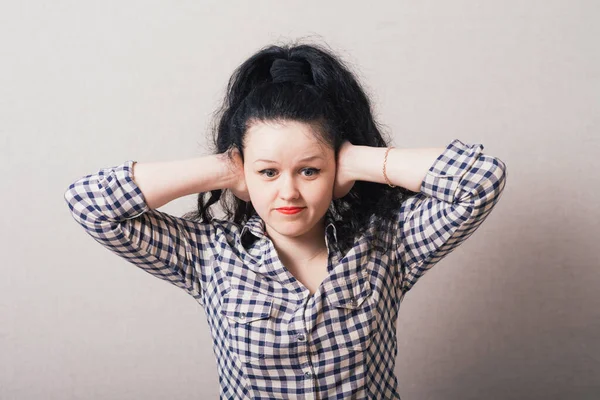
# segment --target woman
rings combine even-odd
[[[388,146],[373,117],[369,100],[353,75],[336,55],[318,45],[266,46],[240,65],[231,77],[214,132],[215,149],[211,155],[180,161],[153,163],[129,161],[84,177],[71,184],[64,195],[75,219],[97,242],[144,270],[187,291],[205,309],[211,331],[218,368],[221,398],[371,398],[383,399],[400,398],[394,373],[396,349],[396,323],[400,301],[424,273],[472,235],[495,206],[506,183],[505,163],[482,152],[482,144],[467,145],[456,138],[444,148],[398,149]],[[198,192],[198,209],[180,218],[155,210],[173,199]],[[209,208],[219,200],[225,217],[213,218]]]

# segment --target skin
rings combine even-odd
[[[249,198],[259,216],[265,221],[266,233],[273,243],[281,259],[287,261],[287,265],[304,265],[316,258],[327,254],[324,230],[324,217],[333,199],[347,194],[354,183],[343,163],[352,145],[348,142],[343,145],[337,159],[333,149],[317,140],[310,125],[298,121],[271,122],[256,122],[251,124],[244,139],[244,159],[242,165],[237,152],[238,168],[243,168],[243,177],[240,170],[240,176],[245,181],[246,191],[239,189],[233,193],[240,198]],[[276,207],[306,207],[299,213],[292,215],[281,214]],[[318,158],[305,161],[300,160],[310,155]],[[273,162],[259,161],[261,159],[271,160]]]

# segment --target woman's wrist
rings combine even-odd
[[[347,173],[353,180],[386,183],[382,175],[382,167],[385,154],[387,148],[383,147],[375,147],[358,145],[354,145],[348,150],[346,159],[344,161],[344,168],[346,169]]]
[[[235,184],[237,176],[234,166],[232,162],[224,152],[220,154],[215,154],[210,156],[216,168],[217,173],[216,174],[217,181],[220,182],[220,189],[228,189],[232,188]]]

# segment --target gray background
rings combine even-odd
[[[475,234],[420,280],[403,302],[398,323],[399,351],[396,370],[403,399],[600,399],[599,201],[600,7],[599,1],[306,1],[265,1],[4,1],[0,3],[0,171],[2,178],[0,313],[0,399],[179,399],[219,397],[216,364],[204,311],[188,294],[130,265],[100,246],[73,221],[62,195],[70,183],[83,175],[129,160],[164,161],[206,155],[205,134],[232,70],[263,45],[297,39],[327,43],[352,65],[374,102],[377,118],[393,135],[396,147],[444,147],[454,138],[485,145],[484,151],[507,163],[507,186],[499,204]],[[194,208],[195,196],[185,196],[159,209],[178,216]]]

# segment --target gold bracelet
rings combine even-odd
[[[388,147],[388,148],[386,151],[383,166],[383,175],[388,185],[389,186],[393,188],[393,187],[397,187],[394,185],[392,185],[386,174],[386,164],[389,151],[395,147]]]

